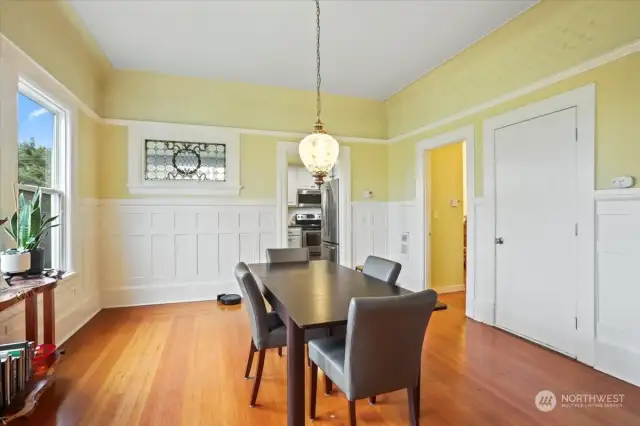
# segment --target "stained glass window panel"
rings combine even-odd
[[[146,139],[145,144],[145,180],[180,180],[226,182],[226,144],[156,140]]]

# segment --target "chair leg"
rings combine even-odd
[[[311,365],[311,378],[309,398],[309,407],[310,405],[309,418],[312,420],[314,420],[316,416],[316,406],[317,382],[318,368],[316,364],[312,362]]]
[[[348,401],[349,405],[349,420],[350,418],[349,425],[352,426],[356,426],[356,408],[355,401]]]
[[[278,351],[278,355],[279,357],[283,357],[283,354],[282,347],[280,347],[276,350]]]
[[[415,388],[407,388],[408,398],[409,410],[410,426],[419,426],[419,410],[417,402],[417,387]]]
[[[376,396],[372,396],[374,397],[370,397],[369,400],[370,405],[375,405],[376,403]]]
[[[249,355],[245,372],[245,379],[248,379],[250,374],[253,360],[254,353],[256,350],[253,340],[251,340],[250,346]]]
[[[254,407],[256,402],[257,397],[260,385],[261,379],[264,363],[266,351],[267,350],[263,349],[259,351],[258,365],[257,369],[255,382],[253,388],[250,405],[250,407]]]
[[[325,372],[324,374],[325,394],[325,395],[329,396],[332,392],[332,382],[331,380]]]

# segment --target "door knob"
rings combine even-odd
[[[504,242],[503,238],[502,237],[498,237],[495,239],[495,243],[498,244],[502,245]]]

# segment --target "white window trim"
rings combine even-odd
[[[188,125],[171,123],[145,122],[137,122],[128,125],[128,189],[131,194],[140,195],[201,195],[224,196],[238,196],[241,190],[240,179],[240,132],[209,126]],[[213,143],[224,143],[226,147],[226,161],[227,173],[225,182],[179,181],[149,181],[144,179],[145,163],[144,144],[147,139]]]
[[[55,125],[54,130],[56,134],[52,148],[52,164],[56,165],[51,177],[50,187],[42,187],[42,193],[58,194],[60,198],[52,198],[52,203],[61,203],[57,206],[53,205],[58,212],[59,217],[57,222],[62,226],[54,228],[50,231],[57,250],[52,253],[52,266],[66,271],[72,271],[72,239],[71,204],[69,195],[71,187],[69,170],[74,166],[70,148],[72,133],[70,124],[71,110],[67,108],[33,83],[22,76],[18,77],[18,92],[26,96],[55,114]],[[37,190],[37,186],[20,184],[20,189]],[[17,160],[17,146],[16,148],[16,162]]]

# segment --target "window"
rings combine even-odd
[[[225,144],[217,143],[203,143],[153,140],[147,139],[145,143],[145,180],[189,180],[226,182],[226,153]]]
[[[240,178],[240,132],[236,129],[223,128],[208,126],[152,122],[137,122],[128,124],[128,189],[131,194],[164,195],[204,195],[218,197],[237,197],[241,191]]]
[[[65,150],[67,135],[67,112],[42,92],[28,83],[21,81],[19,86],[18,99],[18,175],[19,191],[27,200],[31,200],[38,186],[42,189],[42,211],[47,217],[59,216],[56,222],[59,226],[51,230],[42,240],[41,247],[45,248],[45,268],[55,268],[66,269],[65,242],[65,217],[64,213],[65,197],[65,171],[66,163]]]

